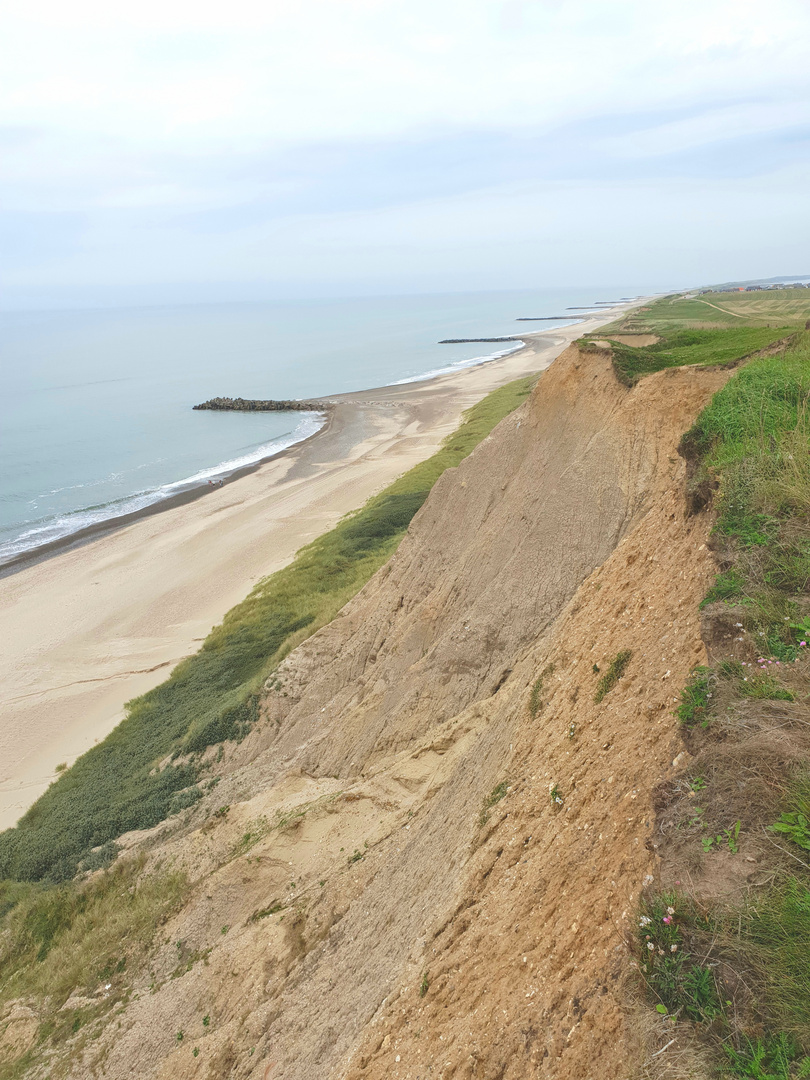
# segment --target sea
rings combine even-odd
[[[587,288],[115,309],[0,312],[0,358],[3,392],[0,398],[0,565],[87,528],[147,507],[267,457],[316,432],[323,422],[321,414],[194,412],[191,406],[215,396],[255,398],[315,398],[420,379],[497,359],[520,344],[438,344],[442,338],[496,337],[569,325],[566,321],[520,323],[518,318],[578,314],[574,309],[635,294],[632,290],[606,291]]]

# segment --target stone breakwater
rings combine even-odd
[[[503,336],[501,337],[473,338],[465,338],[443,339],[437,343],[441,344],[476,343],[493,343],[508,342],[518,340],[515,336]]]
[[[332,402],[292,400],[256,400],[250,399],[217,397],[192,407],[195,410],[236,411],[306,411],[321,412],[329,410],[334,407]]]

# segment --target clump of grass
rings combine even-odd
[[[716,579],[714,584],[705,597],[700,606],[702,608],[713,602],[725,602],[736,600],[745,595],[746,582],[744,577],[736,568],[732,568],[719,574]]]
[[[482,828],[489,819],[491,809],[507,795],[508,791],[508,781],[504,780],[497,785],[483,801],[482,808],[479,817],[479,824]]]
[[[284,905],[279,901],[275,901],[266,907],[254,911],[248,919],[248,923],[254,923],[262,920],[284,910]],[[205,1018],[203,1023],[206,1023]]]
[[[554,664],[550,664],[545,667],[532,686],[529,699],[529,711],[532,719],[536,719],[544,704],[542,700],[542,695],[546,680],[552,675],[555,669]]]
[[[749,962],[757,973],[762,989],[763,1003],[773,1024],[810,1047],[810,892],[804,882],[790,875],[775,887],[765,892],[754,904],[738,930],[738,949],[744,952]]]
[[[797,695],[780,677],[810,643],[810,620],[805,613],[804,596],[810,584],[810,430],[804,422],[810,402],[810,335],[802,334],[785,356],[753,360],[738,372],[715,397],[682,442],[683,451],[693,465],[696,460],[717,493],[715,538],[725,566],[704,603],[731,601],[740,607],[740,624],[755,640],[760,658],[751,664],[731,658],[694,670],[683,693],[676,713],[686,727],[708,726],[714,713],[727,709],[730,721],[718,730],[718,740],[744,743],[746,737],[735,730],[735,703],[742,699],[794,701]],[[810,785],[806,770],[790,783],[779,821],[768,807],[768,799],[788,782],[783,749],[776,750],[769,770],[764,744],[759,744],[747,777],[739,777],[739,756],[714,753],[711,789],[731,794],[751,782],[755,770],[763,769],[748,794],[755,797],[756,783],[761,784],[762,803],[733,823],[716,823],[699,840],[705,853],[725,849],[733,855],[758,839],[756,824],[769,825],[784,856],[779,864],[738,901],[702,900],[700,906],[665,898],[677,912],[678,946],[674,961],[659,949],[661,933],[650,934],[654,953],[643,972],[656,1001],[670,995],[665,1006],[703,1024],[702,1035],[723,1059],[720,1074],[764,1080],[791,1080],[810,1075],[810,899],[805,851],[810,850]],[[682,995],[687,971],[696,965],[710,974],[695,973],[696,982],[714,978],[715,1002],[689,1011]],[[693,806],[688,826],[707,830],[703,808]],[[771,711],[748,708],[742,715],[767,723]],[[743,805],[741,799],[728,816],[737,816]],[[788,745],[801,749],[796,737],[787,737]],[[714,809],[727,804],[718,796]]]
[[[803,1055],[793,1039],[781,1032],[778,1036],[763,1039],[758,1037],[744,1037],[739,1048],[728,1045],[723,1047],[728,1063],[728,1068],[723,1070],[724,1075],[757,1080],[799,1080],[810,1076],[810,1058]]]
[[[632,656],[632,650],[622,650],[613,658],[607,670],[602,676],[597,685],[593,700],[598,705],[604,698],[615,686],[623,675]]]
[[[268,820],[265,816],[261,816],[250,821],[246,830],[234,846],[231,853],[232,857],[237,857],[246,853],[250,850],[267,835],[270,829],[270,824]]]
[[[810,851],[810,773],[805,773],[794,780],[791,786],[787,800],[788,810],[782,813],[778,822],[770,826],[771,831],[783,835],[789,840],[805,851]]]
[[[794,694],[778,680],[770,670],[755,669],[752,665],[746,665],[735,659],[719,661],[716,667],[698,666],[692,672],[687,683],[681,691],[680,701],[674,713],[685,727],[692,728],[699,726],[706,728],[710,722],[721,683],[729,686],[736,698],[749,698],[763,700],[795,700]]]
[[[793,347],[782,356],[754,360],[741,369],[713,399],[683,440],[684,453],[700,460],[700,468],[719,482],[716,531],[732,564],[720,577],[705,602],[741,597],[749,608],[748,626],[763,653],[785,660],[795,660],[804,629],[791,596],[805,592],[810,586],[810,539],[806,525],[810,511],[810,430],[806,421],[810,404],[810,334],[799,334]]]
[[[426,970],[423,974],[422,979],[420,985],[420,997],[424,997],[427,993],[429,986],[429,982],[428,973]]]
[[[179,664],[168,681],[129,703],[126,719],[104,740],[64,771],[14,828],[0,835],[0,878],[58,882],[71,878],[89,851],[133,829],[149,829],[196,798],[199,769],[193,757],[218,742],[243,739],[257,720],[262,684],[291,648],[329,621],[392,555],[436,480],[447,468],[457,466],[489,432],[527,397],[536,379],[532,375],[496,390],[466,412],[464,421],[437,453],[408,472],[333,529],[300,551],[291,565],[264,580],[209,635],[198,653]],[[171,762],[160,769],[155,766],[169,757]]]
[[[782,700],[791,701],[795,700],[795,695],[785,687],[780,684],[773,675],[767,673],[754,675],[746,678],[742,683],[738,684],[737,689],[739,696],[763,700]]]

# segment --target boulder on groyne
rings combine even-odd
[[[312,411],[319,412],[326,411],[332,408],[333,404],[329,402],[290,400],[260,400],[237,398],[216,397],[192,407],[195,410],[236,411]]]

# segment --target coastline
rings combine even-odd
[[[174,492],[161,495],[156,490],[154,501],[123,513],[102,517],[90,524],[38,545],[21,551],[0,561],[0,580],[19,571],[61,553],[90,542],[148,516],[181,506],[200,498],[209,493],[211,488],[207,480],[187,478],[164,485],[167,490],[178,488]],[[319,415],[321,422],[316,431],[295,440],[281,448],[236,468],[226,468],[228,463],[224,462],[207,470],[213,478],[228,483],[249,475],[262,466],[292,451],[325,432],[335,420],[335,407],[345,412],[356,396],[369,393],[384,394],[395,387],[428,382],[445,374],[449,375],[497,361],[526,347],[525,336],[497,339],[516,343],[513,347],[487,356],[461,361],[447,367],[404,378],[388,386],[324,396],[324,403],[330,407],[325,411],[304,409],[303,415]],[[133,495],[126,497],[126,502],[137,496]]]
[[[123,717],[125,703],[163,681],[179,661],[196,650],[207,634],[259,579],[285,566],[300,548],[429,454],[457,427],[463,411],[497,386],[549,366],[571,340],[612,320],[615,310],[603,310],[573,326],[520,336],[526,347],[496,359],[413,381],[328,397],[335,405],[321,430],[269,457],[233,472],[221,488],[206,484],[65,539],[4,571],[0,631],[9,645],[0,662],[0,828],[12,825],[55,777],[57,764],[69,763],[112,730]]]

